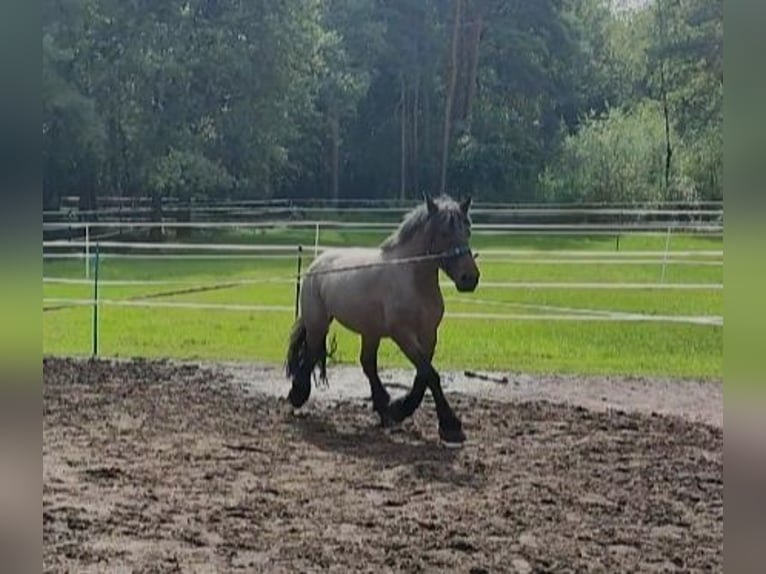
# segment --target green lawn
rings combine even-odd
[[[496,282],[658,283],[662,273],[660,263],[629,265],[593,262],[597,251],[614,251],[617,260],[616,237],[506,236],[476,233],[474,249],[534,249],[536,256],[515,256],[516,262],[498,261],[488,253],[479,258],[483,282],[474,294],[459,294],[448,285],[444,289],[448,312],[511,315],[540,315],[540,320],[501,320],[449,317],[442,325],[436,359],[437,368],[465,368],[539,372],[605,373],[720,378],[722,374],[722,328],[717,326],[664,322],[544,321],[543,316],[599,312],[670,316],[722,315],[722,290],[666,290],[499,288],[488,284]],[[293,311],[242,311],[201,309],[116,307],[105,305],[100,308],[100,354],[107,356],[138,356],[282,362]],[[100,297],[109,301],[150,296],[156,305],[168,302],[293,306],[295,285],[291,282],[252,284],[195,293],[165,294],[202,284],[278,277],[288,280],[295,274],[295,257],[289,255],[282,259],[220,259],[216,260],[102,259],[99,276],[105,280],[161,280],[175,283],[158,285],[101,285]],[[43,349],[46,354],[88,355],[91,347],[92,310],[84,306],[46,311],[43,316]],[[664,277],[666,283],[722,283],[723,267],[698,263],[722,260],[714,257],[677,255],[690,264],[668,264]],[[233,231],[215,236],[194,237],[198,242],[312,244],[314,234],[309,230],[281,230],[261,233]],[[321,237],[322,244],[373,245],[379,242],[382,234],[325,230]],[[44,284],[45,298],[87,299],[92,296],[92,285]],[[83,261],[45,260],[44,277],[83,278]],[[663,251],[665,236],[621,236],[620,251]],[[721,239],[672,236],[672,251],[722,250]],[[339,362],[356,362],[358,338],[335,325]],[[580,251],[583,262],[543,264],[535,258],[561,259],[553,250]],[[407,364],[391,343],[381,349],[382,366]],[[636,258],[660,260],[655,254]]]

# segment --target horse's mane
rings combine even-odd
[[[398,228],[381,244],[380,248],[384,251],[389,251],[410,241],[417,232],[425,226],[430,217],[440,218],[440,223],[445,225],[449,224],[449,220],[459,211],[459,204],[447,196],[441,196],[433,200],[440,209],[432,215],[429,214],[427,207],[423,202],[405,215]]]

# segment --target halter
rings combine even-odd
[[[447,259],[458,257],[464,255],[471,254],[471,248],[467,244],[458,246],[443,252],[442,258]]]
[[[445,264],[450,260],[465,255],[469,255],[472,253],[471,249],[467,244],[463,244],[438,253],[433,253],[430,248],[427,250],[426,257],[439,260],[439,266],[446,271]]]

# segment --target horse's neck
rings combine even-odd
[[[402,259],[419,257],[430,253],[428,239],[424,237],[422,231],[407,241],[395,244],[394,246],[386,251],[385,256],[391,259]]]
[[[411,269],[416,276],[416,284],[420,287],[430,290],[431,289],[439,291],[438,275],[439,265],[438,260],[434,259],[417,260],[418,258],[430,255],[429,249],[425,245],[425,241],[416,241],[414,240],[398,245],[386,253],[386,258],[394,260],[400,260],[415,259],[416,261],[406,265],[406,269]]]

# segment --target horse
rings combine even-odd
[[[300,409],[310,397],[312,375],[318,364],[323,371],[327,356],[326,338],[333,319],[361,337],[360,364],[370,384],[373,407],[384,427],[392,427],[410,417],[421,404],[426,388],[430,389],[435,403],[440,441],[447,447],[460,447],[466,439],[461,422],[449,404],[442,390],[439,374],[432,363],[437,341],[437,332],[444,314],[444,303],[439,283],[439,269],[443,270],[460,292],[473,292],[477,288],[480,273],[469,244],[471,233],[470,196],[459,202],[445,195],[435,198],[424,193],[424,201],[405,215],[397,229],[375,249],[356,248],[325,250],[317,257],[304,274],[299,298],[300,312],[290,332],[286,363],[286,376],[293,381],[287,398],[294,409]],[[393,401],[378,376],[377,358],[380,341],[385,338],[392,339],[417,371],[410,392]]]

